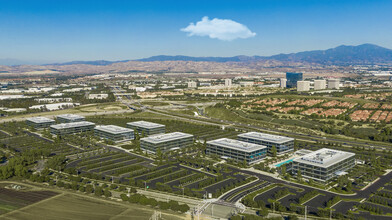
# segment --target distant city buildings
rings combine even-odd
[[[230,79],[225,79],[225,87],[231,87],[232,85],[232,80]]]
[[[287,72],[286,75],[287,82],[286,84],[287,88],[293,88],[297,86],[297,82],[303,80],[303,73],[295,73]]]
[[[328,79],[328,89],[339,89],[340,87],[340,79]]]
[[[197,88],[197,82],[191,81],[192,82],[188,82],[188,88]]]
[[[297,81],[297,91],[301,92],[304,91],[309,91],[310,89],[310,81]]]
[[[285,78],[281,78],[280,81],[280,88],[286,88],[287,86],[287,79]]]
[[[193,145],[193,135],[180,132],[172,132],[174,133],[160,134],[154,135],[140,139],[140,145],[142,149],[147,151],[148,152],[152,153],[156,153],[159,147],[162,153],[163,152],[167,152],[171,150],[179,149],[189,147]]]
[[[322,90],[326,89],[326,80],[322,79],[318,80],[314,80],[314,90]]]
[[[144,133],[147,136],[156,134],[165,133],[166,132],[165,125],[161,124],[144,121],[137,121],[135,122],[131,122],[127,123],[127,128],[129,128],[135,130],[140,134]]]
[[[215,140],[209,141],[208,140],[206,148],[206,153],[210,155],[217,155],[224,159],[231,159],[241,163],[245,161],[248,164],[253,164],[259,162],[266,157],[267,151],[267,147],[262,145],[236,140],[225,138]]]
[[[108,94],[107,94],[101,93],[103,94],[90,94],[88,95],[88,99],[106,99],[108,98]]]

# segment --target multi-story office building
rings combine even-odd
[[[267,150],[266,146],[245,142],[226,138],[222,138],[216,140],[208,141],[206,150],[207,154],[220,156],[224,159],[232,159],[236,161],[241,162],[246,161],[247,164],[251,164],[256,163],[262,160],[266,156]]]
[[[238,136],[238,140],[256,144],[263,145],[268,147],[268,151],[271,151],[272,147],[275,146],[277,150],[277,154],[280,154],[288,152],[293,151],[294,147],[294,138],[263,133],[257,132],[250,132],[246,133],[240,134]]]
[[[36,129],[46,128],[50,126],[51,125],[55,124],[55,120],[44,117],[31,117],[33,118],[28,118],[26,119],[26,123],[27,125],[35,128]]]
[[[134,130],[128,128],[124,128],[119,126],[113,125],[99,125],[101,126],[96,126],[94,129],[94,134],[102,138],[111,140],[115,142],[125,141],[134,139]]]
[[[346,152],[332,149],[323,148],[318,150],[300,157],[293,159],[292,170],[294,174],[297,174],[300,169],[301,175],[306,178],[313,179],[319,181],[325,182],[330,180],[335,177],[345,174],[345,172],[355,166],[355,154],[350,152]]]
[[[144,133],[147,136],[155,134],[165,133],[165,125],[155,123],[144,121],[138,121],[134,122],[131,122],[127,123],[127,128],[129,128],[135,130],[140,134]]]
[[[65,123],[76,122],[85,121],[85,117],[73,114],[62,114],[64,115],[59,115],[55,118],[61,123]]]
[[[174,133],[160,134],[159,134],[140,139],[140,145],[142,149],[147,150],[147,151],[152,153],[156,153],[157,149],[160,148],[161,152],[166,152],[175,149],[183,148],[192,146],[193,142],[193,135],[180,132],[172,132]]]
[[[196,88],[197,87],[197,83],[193,81],[189,82],[188,83],[188,88]]]
[[[85,121],[81,121],[79,122],[64,123],[60,124],[52,125],[50,127],[50,132],[53,134],[58,135],[62,135],[78,133],[80,132],[91,131],[94,129],[95,125],[96,124],[91,122]]]
[[[232,85],[232,80],[230,79],[225,79],[225,86],[227,87],[231,87]]]
[[[297,84],[297,91],[301,92],[302,91],[309,91],[310,89],[310,82],[308,81],[298,81]]]
[[[282,88],[286,88],[287,86],[287,79],[285,78],[281,78],[280,81],[280,87]]]
[[[322,79],[323,80],[314,80],[314,90],[322,90],[326,89],[326,80]]]
[[[286,74],[287,84],[287,88],[293,88],[297,86],[297,82],[303,80],[303,73],[293,73],[287,72]]]
[[[340,79],[328,79],[328,89],[339,89],[340,87]]]

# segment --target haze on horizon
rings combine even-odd
[[[379,1],[342,0],[320,1],[278,1],[274,0],[248,1],[183,1],[107,1],[49,1],[40,0],[36,1],[4,1],[0,10],[0,59],[11,58],[37,63],[62,62],[77,60],[122,60],[135,59],[158,55],[216,56],[255,55],[267,56],[277,54],[329,48],[341,45],[356,45],[366,43],[376,44],[388,48],[392,48],[390,37],[392,33],[392,13],[392,1],[383,0]]]

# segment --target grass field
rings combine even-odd
[[[149,219],[155,210],[146,207],[125,203],[124,204],[107,201],[71,194],[62,194],[43,201],[39,202],[18,210],[14,211],[2,216],[0,214],[0,219],[23,219],[38,219],[42,220],[49,219],[87,219],[102,220],[111,219],[115,220],[130,219]],[[162,219],[175,220],[184,219],[184,216],[173,214],[162,213]]]

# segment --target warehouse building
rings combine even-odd
[[[55,124],[55,120],[44,117],[34,117],[30,118],[27,118],[26,120],[26,124],[31,127],[34,127],[36,129],[40,129],[50,127],[50,125],[51,125]]]
[[[301,171],[301,175],[306,178],[313,179],[319,181],[325,182],[330,180],[335,177],[346,174],[345,170],[346,171],[350,169],[355,166],[355,155],[354,153],[336,150],[325,148],[323,148],[318,150],[300,157],[293,159],[293,163],[292,168],[294,174],[297,174],[299,169]]]
[[[62,114],[64,115],[59,115],[55,118],[61,123],[65,123],[76,122],[85,121],[85,117],[73,114]]]
[[[127,123],[127,128],[129,128],[135,130],[140,134],[144,133],[147,136],[156,134],[165,133],[165,125],[155,123],[144,121],[138,121],[134,122],[131,122]]]
[[[238,136],[238,140],[251,143],[267,146],[268,147],[268,151],[271,152],[272,147],[275,146],[277,150],[277,154],[280,154],[289,152],[294,150],[294,138],[263,133],[257,132],[249,132],[247,133],[239,134]]]
[[[103,125],[99,126],[94,127],[94,134],[99,137],[117,142],[131,140],[135,139],[134,138],[134,132],[132,129],[120,127],[121,126],[111,125]]]
[[[95,123],[85,121],[82,121],[78,122],[65,123],[53,125],[50,126],[50,132],[53,134],[58,135],[62,135],[78,133],[80,132],[91,131],[94,129],[95,125]]]
[[[147,150],[147,151],[152,153],[156,153],[157,149],[160,148],[161,152],[165,152],[176,149],[182,148],[189,147],[193,145],[193,135],[180,132],[172,132],[174,133],[160,134],[159,134],[143,138],[140,139],[140,145],[142,149]]]
[[[215,140],[209,141],[208,140],[206,148],[206,153],[212,155],[217,155],[224,159],[232,159],[238,162],[246,161],[247,164],[251,164],[256,163],[260,161],[266,157],[267,151],[267,147],[262,145],[250,143],[232,139],[224,138]]]

